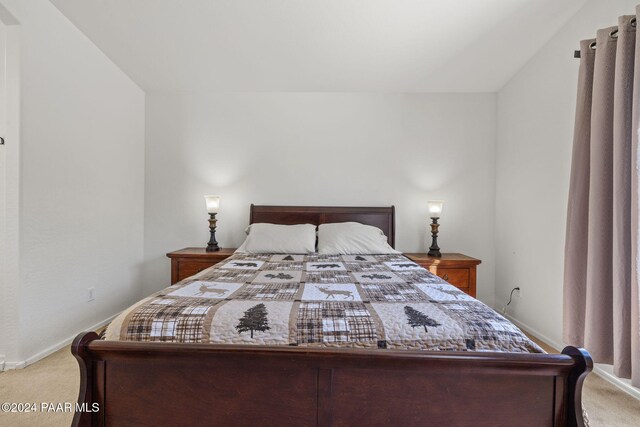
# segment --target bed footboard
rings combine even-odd
[[[592,360],[585,350],[572,347],[565,348],[562,354],[524,354],[461,352],[428,352],[314,349],[290,347],[250,347],[215,345],[101,341],[94,332],[78,335],[71,348],[80,366],[81,380],[78,402],[83,411],[76,412],[73,426],[179,425],[260,426],[274,425],[311,426],[401,425],[406,426],[445,425],[468,426],[583,426],[581,399],[582,382],[592,368]]]

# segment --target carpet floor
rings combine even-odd
[[[640,427],[640,401],[622,391],[597,375],[591,372],[586,378],[583,390],[583,406],[587,413],[590,427]],[[548,353],[559,353],[558,350],[528,334],[529,338],[538,344]]]
[[[68,402],[75,403],[79,385],[79,372],[77,364],[67,347],[22,370],[14,370],[0,373],[0,401],[21,403],[34,402],[38,404],[44,402],[56,404]],[[589,419],[591,427],[609,426],[616,427],[640,427],[640,401],[621,391],[595,374],[590,374],[585,381],[585,387],[583,391],[584,403]],[[69,426],[74,414],[67,412],[42,412],[38,406],[38,411],[31,413],[0,413],[0,426]],[[555,352],[555,350],[539,342],[548,352]]]

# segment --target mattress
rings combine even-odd
[[[543,353],[542,349],[526,337],[517,327],[483,303],[469,296],[401,255],[335,255],[236,254],[222,262],[144,299],[123,312],[109,325],[103,337],[108,340],[284,346],[427,350],[450,351],[490,351]]]

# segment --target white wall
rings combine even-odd
[[[0,147],[0,201],[0,296],[0,367],[1,371],[6,360],[17,360],[19,345],[19,216],[20,196],[19,192],[20,160],[19,120],[20,112],[20,60],[19,49],[20,29],[14,17],[0,4],[0,18],[2,30],[2,46],[0,50],[2,68],[0,81],[1,91],[0,100],[2,113],[0,134],[5,138],[5,145]]]
[[[7,246],[6,195],[8,186],[6,182],[7,178],[6,168],[7,146],[4,145],[0,147],[0,291],[4,296],[6,289],[6,273],[8,265],[7,254],[9,253]],[[5,69],[6,28],[4,23],[0,20],[0,136],[5,137],[6,121],[6,112]],[[8,328],[0,326],[0,360],[4,360],[10,347],[7,343],[11,342],[11,337],[8,333]],[[11,321],[12,317],[8,316],[9,309],[6,305],[5,297],[0,302],[0,325],[4,325]]]
[[[637,0],[592,0],[585,5],[541,51],[498,93],[498,118],[496,218],[496,260],[496,306],[500,307],[507,301],[509,292],[515,285],[522,288],[521,298],[516,298],[510,311],[512,316],[552,343],[562,343],[562,298],[565,227],[579,59],[573,59],[573,51],[579,48],[579,40],[595,37],[596,29],[616,25],[618,16],[634,14]]]
[[[147,115],[145,207],[145,292],[150,293],[170,284],[170,267],[166,253],[187,246],[205,246],[208,239],[208,227],[203,194],[220,194],[222,198],[219,219],[218,241],[225,247],[237,247],[243,240],[243,229],[248,225],[249,204],[352,205],[396,205],[397,222],[396,248],[406,251],[426,251],[427,223],[426,200],[436,198],[445,200],[439,243],[444,251],[458,251],[483,259],[479,269],[478,294],[482,300],[493,304],[494,284],[495,132],[496,98],[494,94],[423,94],[289,93],[201,93],[194,95],[147,94]]]
[[[31,359],[79,332],[115,314],[141,296],[140,269],[143,256],[144,126],[144,93],[47,0],[0,0],[21,24],[21,79],[20,270],[19,283],[12,284],[19,289],[19,347],[16,360],[8,360],[8,365]],[[88,287],[95,287],[95,301],[87,302]]]

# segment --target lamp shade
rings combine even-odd
[[[429,216],[432,218],[439,218],[442,212],[443,208],[444,201],[440,200],[430,200],[432,201],[428,201],[428,206]]]
[[[220,196],[214,195],[207,195],[203,197],[205,197],[207,212],[210,213],[217,213],[219,209],[220,200]]]

